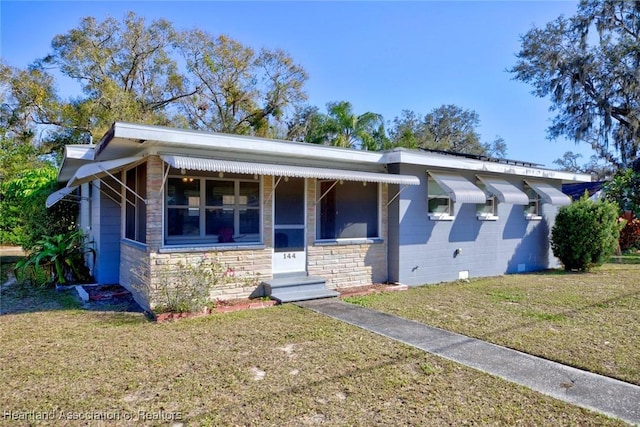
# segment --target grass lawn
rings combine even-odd
[[[0,319],[0,425],[25,425],[36,422],[10,420],[11,415],[52,413],[56,420],[41,423],[55,425],[167,425],[166,419],[174,417],[189,426],[212,425],[412,425],[431,426],[467,424],[486,425],[621,425],[625,424],[571,405],[340,322],[291,305],[208,316],[158,324],[149,322],[141,314],[77,310],[70,298],[52,291],[34,292],[14,285],[0,293],[3,314]],[[391,302],[396,298],[417,297],[426,289],[383,296]],[[119,418],[115,421],[79,422],[73,418]],[[547,274],[544,279],[559,280]],[[165,421],[149,419],[163,417]]]
[[[412,288],[408,291],[352,298],[347,300],[368,307],[509,347],[528,353],[640,385],[640,264],[626,258],[620,264],[607,264],[590,273],[566,273],[562,271],[552,271],[535,274],[514,275]]]

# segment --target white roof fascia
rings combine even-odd
[[[587,174],[553,170],[493,162],[426,153],[417,153],[400,150],[385,153],[384,160],[386,164],[397,163],[418,165],[448,169],[463,170],[477,172],[504,174],[536,178],[560,180],[568,182],[591,182],[591,176]]]
[[[63,160],[58,173],[58,182],[66,182],[72,177],[79,167],[93,160],[95,152],[95,145],[85,144],[71,144],[65,146]]]
[[[99,145],[108,144],[111,139],[125,139],[138,142],[146,148],[153,147],[159,147],[177,149],[184,149],[203,148],[209,150],[222,150],[228,152],[234,152],[288,157],[311,158],[334,161],[378,164],[382,164],[383,152],[372,152],[306,143],[293,142],[254,137],[197,131],[155,126],[116,122],[113,126],[113,131],[110,138],[103,138]],[[105,147],[96,150],[101,152]],[[148,151],[153,154],[152,150]]]

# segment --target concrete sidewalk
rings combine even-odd
[[[295,303],[300,306],[437,355],[530,388],[546,395],[623,420],[630,423],[640,425],[640,387],[621,381],[577,369],[544,359],[413,321],[397,317],[333,299],[321,299]]]

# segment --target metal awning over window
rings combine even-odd
[[[545,182],[529,180],[524,180],[535,192],[539,194],[541,198],[544,203],[548,203],[554,205],[562,206],[571,204],[571,198],[554,187],[550,184]]]
[[[419,185],[419,179],[414,176],[344,170],[313,167],[282,165],[233,161],[170,155],[162,155],[161,158],[168,164],[177,169],[232,173],[251,174],[274,176],[352,181],[408,185]]]
[[[129,157],[106,161],[87,164],[80,167],[69,181],[67,187],[77,186],[107,176],[132,164],[142,160],[143,156],[132,156],[134,157]]]
[[[65,187],[49,195],[46,200],[46,207],[49,208],[57,203],[65,197],[71,194],[78,187],[75,186],[71,187]]]
[[[459,203],[469,203],[482,204],[486,203],[487,197],[484,191],[479,188],[462,176],[449,174],[428,172],[429,174],[442,188],[449,196],[452,201]]]
[[[499,178],[492,177],[478,176],[478,179],[485,184],[488,189],[497,196],[499,201],[502,203],[517,205],[529,205],[529,198],[526,193],[525,193],[514,185],[507,181]]]

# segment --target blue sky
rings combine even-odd
[[[547,141],[546,130],[552,117],[548,100],[535,98],[529,85],[512,80],[512,75],[505,70],[514,65],[520,46],[520,37],[534,25],[541,26],[561,15],[570,16],[576,12],[576,1],[501,1],[323,2],[283,2],[155,1],[1,1],[0,5],[0,52],[3,59],[12,66],[25,67],[34,60],[47,55],[53,37],[78,26],[81,17],[92,16],[101,21],[108,16],[120,19],[130,10],[150,20],[164,18],[172,22],[177,29],[201,28],[213,34],[226,34],[252,47],[282,48],[307,70],[310,76],[306,86],[310,104],[317,106],[325,113],[326,102],[343,100],[351,102],[357,114],[369,111],[381,114],[389,122],[406,108],[422,115],[443,104],[452,104],[478,112],[481,122],[478,130],[484,142],[492,141],[498,134],[507,142],[507,157],[542,164],[554,169],[553,161],[569,150],[582,153],[586,162],[592,153],[587,146],[577,146],[571,141]]]

